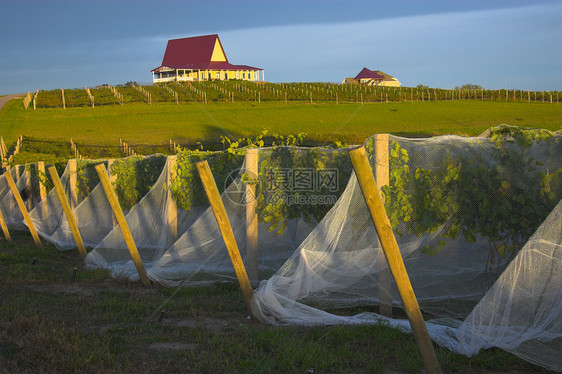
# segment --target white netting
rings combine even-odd
[[[386,205],[413,288],[422,310],[437,317],[468,317],[458,332],[463,335],[456,339],[458,320],[447,320],[428,324],[428,330],[436,341],[464,354],[474,354],[482,347],[499,346],[540,365],[560,370],[559,360],[548,356],[562,357],[559,342],[562,333],[560,321],[560,289],[560,276],[559,255],[561,231],[559,205],[547,221],[543,220],[560,199],[562,182],[562,144],[560,135],[525,133],[514,135],[501,133],[488,138],[439,137],[434,139],[412,140],[390,137],[390,187],[385,188]],[[375,313],[362,313],[348,317],[340,308],[379,305],[383,294],[390,293],[392,306],[402,306],[394,282],[385,282],[387,266],[356,178],[353,174],[346,190],[338,202],[277,273],[256,289],[252,304],[253,313],[264,323],[314,325],[375,322],[384,318],[397,327],[408,328],[408,321],[385,318]],[[543,221],[543,225],[490,291],[486,292],[522,245]],[[377,167],[374,156],[375,138],[365,141],[373,168]],[[532,292],[535,300],[526,300]],[[542,266],[534,265],[536,261],[543,261]],[[541,351],[542,344],[550,348]],[[540,277],[545,284],[538,286]],[[516,286],[515,276],[521,287]]]
[[[103,161],[79,160],[78,167],[75,180],[71,182],[69,166],[68,165],[60,179],[68,201],[72,204],[73,199],[70,192],[71,188],[76,190],[75,197],[77,205],[71,209],[78,223],[78,227],[85,246],[92,248],[97,246],[114,228],[116,224],[112,209],[97,175],[94,169],[94,165]],[[68,250],[77,247],[67,219],[63,212],[62,206],[54,187],[41,202],[29,213],[40,235],[47,240],[53,243],[61,250]],[[122,196],[123,186],[129,183],[136,184],[136,180],[146,176],[147,172],[159,173],[165,157],[158,155],[148,157],[138,156],[121,159],[115,163],[126,167],[116,168],[113,186]],[[125,195],[120,201],[124,212],[129,212],[129,205],[136,203],[140,199],[137,195],[137,186],[128,186],[134,194]],[[141,169],[147,164],[155,164],[147,171]],[[116,171],[125,172],[129,171],[128,175],[121,175]]]
[[[3,174],[0,183],[0,207],[9,230],[25,230],[27,227],[24,222],[23,216],[12,191],[4,175]],[[18,168],[13,168],[9,170],[10,174],[23,201],[26,209],[32,208],[37,201],[37,199],[32,196],[31,189],[31,177],[29,172],[26,172],[26,168],[28,170],[29,166]]]
[[[258,149],[259,188],[263,192],[258,197],[258,209],[262,210],[261,221],[258,225],[258,279],[265,279],[276,271],[309,233],[341,193],[343,186],[338,177],[347,179],[350,165],[344,150],[279,147],[271,149]],[[163,172],[158,181],[144,199],[134,207],[126,218],[131,228],[149,277],[167,286],[177,285],[187,280],[206,279],[234,279],[234,272],[212,211],[209,207],[194,168],[190,168],[189,177],[194,179],[190,186],[197,196],[191,198],[188,212],[178,208],[178,240],[173,242],[169,234],[169,213],[167,209],[170,197],[165,188],[169,174]],[[242,180],[247,172],[241,162],[243,157],[220,152],[190,157],[183,161],[193,167],[196,161],[207,159],[215,175],[219,189],[223,189],[222,198],[242,256],[246,259],[246,215],[245,184]],[[89,267],[108,267],[114,275],[137,279],[138,274],[123,241],[119,228],[115,228],[88,256],[86,263]],[[319,193],[323,191],[323,198],[330,192],[330,199],[317,203],[282,207],[286,199],[313,193]],[[324,169],[326,165],[335,167],[329,168],[335,178],[331,186],[318,186],[318,170]],[[288,184],[287,177],[293,181],[292,171],[306,169],[309,184],[301,181],[300,190]],[[275,204],[280,208],[273,214],[268,212],[268,208]],[[336,170],[340,163],[346,170]],[[285,178],[282,183],[274,178]],[[312,208],[312,204],[320,207]]]
[[[259,159],[258,166],[261,192],[258,197],[257,210],[260,218],[257,231],[258,269],[257,279],[266,279],[278,269],[294,251],[341,194],[342,184],[338,178],[346,179],[350,166],[344,149],[278,147],[258,149]],[[148,271],[148,276],[166,285],[179,285],[183,280],[234,278],[234,272],[227,252],[212,210],[208,209],[199,218],[163,255]],[[221,196],[237,241],[238,248],[245,263],[249,263],[247,250],[248,246],[246,235],[246,208],[244,176],[247,172],[245,164],[239,175],[225,190]],[[319,185],[320,170],[331,170],[330,175],[334,177],[330,185]],[[316,193],[322,198],[311,204],[310,196]],[[304,169],[304,175],[299,174]]]
[[[140,202],[132,207],[125,218],[145,266],[149,267],[152,262],[160,257],[162,251],[170,247],[177,238],[177,232],[184,232],[202,212],[202,207],[194,207],[188,211],[180,208],[174,209],[174,229],[170,229],[170,221],[171,217],[170,206],[172,202],[171,192],[168,187],[170,180],[169,165],[167,161],[157,181],[147,194],[142,198]],[[130,256],[119,225],[116,225],[87,256],[85,264],[90,267],[102,267],[109,268],[115,276],[128,276],[132,278],[139,277],[132,263],[129,275],[125,269],[129,266]]]
[[[110,232],[113,227],[113,216],[111,208],[101,184],[98,184],[76,207],[72,208],[73,214],[78,223],[78,228],[85,246],[88,247],[94,247]],[[53,243],[61,250],[67,250],[76,248],[76,244],[67,219],[62,210],[62,207],[54,189],[53,189],[37,208],[32,212],[32,216],[38,228],[38,232],[47,240]],[[67,199],[71,201],[69,192],[70,186],[68,166],[61,178],[61,182],[67,194]],[[45,220],[42,217],[48,208],[49,219]]]
[[[68,233],[69,237],[65,237],[61,240],[61,234],[54,235],[56,232],[66,220],[60,200],[55,189],[53,187],[47,194],[30,213],[30,217],[39,235],[46,240],[54,244],[60,249],[68,249],[75,248],[76,244],[69,231]],[[69,173],[67,167],[60,178],[67,200],[70,196],[69,191]]]
[[[502,274],[499,278],[468,316],[457,331],[458,347],[451,347],[467,355],[475,355],[482,347],[495,346],[511,352],[532,363],[543,366],[551,370],[562,371],[562,200]]]
[[[562,232],[562,133],[502,127],[491,129],[478,138],[447,136],[425,139],[370,137],[364,144],[376,175],[388,168],[389,185],[382,188],[386,208],[419,305],[431,320],[427,325],[431,337],[440,344],[468,356],[482,348],[496,346],[549,369],[562,370],[561,290],[560,255]],[[264,323],[308,325],[367,323],[383,320],[401,329],[409,329],[408,320],[384,317],[378,314],[380,304],[393,305],[395,314],[402,305],[348,157],[348,149],[274,147],[258,149],[257,180],[252,180],[250,166],[244,163],[243,150],[216,152],[180,152],[175,161],[158,156],[123,159],[116,163],[114,185],[149,278],[169,287],[189,281],[235,279],[233,268],[195,167],[197,161],[207,159],[218,186],[243,259],[254,280],[262,280],[252,300],[253,313]],[[91,176],[91,167],[79,184],[85,198],[74,210],[85,245],[96,248],[87,256],[86,266],[108,268],[116,276],[139,279],[102,187]],[[42,236],[62,249],[76,246],[53,191],[30,213]],[[247,184],[254,184],[257,191],[257,268],[253,268],[247,235]],[[3,176],[0,180],[0,206],[11,228],[22,224],[22,218]],[[28,184],[24,176],[16,179],[20,190]],[[67,172],[61,177],[68,190],[69,184]],[[386,161],[379,158],[386,153]]]

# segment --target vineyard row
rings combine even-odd
[[[195,102],[203,103],[266,102],[278,102],[282,103],[297,102],[319,103],[386,102],[435,101],[454,100],[492,100],[490,101],[560,103],[560,91],[542,91],[469,89],[444,89],[421,87],[384,87],[361,85],[346,85],[327,83],[272,83],[237,81],[211,81],[209,82],[175,83],[145,86],[133,85],[115,87],[111,86],[97,88],[69,89],[38,91],[34,94],[29,93],[22,99],[25,109],[81,107],[105,105],[122,105],[130,103],[141,103],[152,104],[168,102],[177,104]]]

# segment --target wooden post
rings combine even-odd
[[[70,201],[69,201],[71,208],[75,208],[78,204],[77,181],[77,163],[76,159],[70,159],[67,164],[68,168],[69,176],[69,197]]]
[[[375,179],[380,191],[382,190],[382,187],[389,185],[389,143],[388,134],[379,134],[375,136]],[[388,268],[387,268],[380,271],[379,278],[380,315],[381,314],[388,317],[392,317],[392,299],[391,290],[392,286],[391,281],[391,274]],[[383,207],[384,205],[384,198],[383,200]]]
[[[239,251],[232,229],[213,176],[209,167],[207,161],[201,161],[196,164],[198,171],[211,206],[231,260],[249,312],[252,316],[251,307],[251,301],[253,297],[253,291],[241,257]]]
[[[37,163],[38,175],[39,194],[41,202],[42,200],[46,198],[47,194],[46,186],[43,182],[42,178],[47,178],[44,161],[40,161]],[[47,218],[49,214],[48,208],[48,204],[44,204],[43,208],[41,211],[41,219],[43,220],[47,219]]]
[[[0,208],[0,225],[7,241],[10,243],[12,242],[10,234],[1,210]]]
[[[166,187],[167,195],[167,222],[169,233],[170,242],[174,242],[177,238],[178,233],[177,228],[177,204],[172,195],[171,186],[172,181],[175,175],[175,170],[176,166],[177,156],[168,156],[167,161],[167,189]]]
[[[4,149],[3,144],[3,139],[4,138],[0,137],[0,162],[3,162],[5,157]]]
[[[117,179],[117,174],[112,174],[111,171],[111,167],[115,159],[108,159],[107,162],[108,165],[107,170],[110,182],[112,186],[114,185]],[[113,227],[117,226],[117,221],[115,216],[112,211],[110,213]]]
[[[43,247],[36,230],[23,201],[12,177],[9,171],[4,173],[4,174],[18,205],[30,232],[34,240],[34,241],[38,248],[43,249]]]
[[[440,367],[416,298],[413,290],[402,258],[379,192],[364,147],[360,147],[349,152],[350,157],[362,192],[367,206],[383,248],[389,266],[395,281],[413,331],[414,336],[421,353],[427,373],[440,373]]]
[[[28,197],[26,200],[26,206],[28,211],[31,211],[33,208],[33,193],[30,167],[31,169],[31,164],[30,164],[26,166],[24,166],[24,172],[26,183],[26,190],[30,192],[29,193]]]
[[[1,147],[3,151],[4,157],[8,157],[7,156],[8,151],[4,141],[3,137],[0,136],[0,147]]]
[[[147,276],[146,272],[128,225],[122,210],[119,204],[118,199],[112,187],[104,164],[97,164],[95,167],[106,195],[119,224],[121,231],[139,275],[142,283],[146,286],[150,285],[150,281]]]
[[[64,93],[64,89],[61,88],[61,93],[62,99],[63,109],[65,109],[65,100]]]
[[[259,281],[258,260],[258,217],[256,211],[257,205],[256,188],[256,184],[246,184],[246,191],[245,195],[246,199],[246,250],[248,274],[250,281]],[[247,149],[245,155],[245,172],[250,180],[258,180],[258,149]]]
[[[67,198],[55,167],[51,165],[48,170],[50,174],[57,194],[63,208],[63,210],[76,243],[78,249],[83,259],[86,258],[87,254],[85,247],[78,228],[78,224],[73,213]]]
[[[42,183],[40,177],[38,182],[39,186],[39,190],[40,198],[42,201],[47,195],[46,186]],[[45,167],[45,165],[43,161],[39,161],[37,164],[38,172],[38,176],[42,176],[46,178]]]

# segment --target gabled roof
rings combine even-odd
[[[393,80],[397,80],[396,78],[383,72],[379,70],[375,70],[374,72],[382,76],[383,76],[384,79],[388,81]]]
[[[163,66],[176,66],[188,64],[202,64],[211,62],[211,58],[216,44],[218,42],[227,62],[228,60],[225,53],[219,38],[217,34],[202,36],[169,40],[167,46],[162,63]]]
[[[229,63],[217,33],[211,35],[201,36],[169,40],[166,49],[161,66],[151,71],[159,71],[163,68],[204,70],[209,69],[236,70],[263,70],[245,65],[233,65]]]
[[[370,79],[383,80],[384,78],[383,76],[378,74],[375,72],[368,69],[369,68],[364,67],[360,72],[354,79],[356,80],[365,79]]]

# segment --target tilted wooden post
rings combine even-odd
[[[259,281],[258,260],[258,219],[256,210],[257,206],[256,185],[249,182],[246,186],[245,196],[246,200],[246,250],[248,274],[250,280],[255,281]],[[258,176],[258,149],[247,149],[245,155],[245,172],[250,180],[257,180]]]
[[[207,161],[201,161],[196,164],[198,171],[221,233],[231,260],[249,312],[253,316],[251,310],[251,301],[253,297],[253,291],[241,257],[239,251],[232,229],[213,176],[209,167]]]
[[[167,156],[167,199],[167,224],[169,232],[169,236],[170,242],[174,242],[177,238],[178,233],[177,228],[177,203],[173,198],[171,188],[171,184],[175,174],[175,170],[177,158],[177,156]]]
[[[375,136],[375,180],[380,192],[384,186],[389,186],[389,147],[388,134],[379,134]],[[391,273],[387,267],[379,272],[379,286],[380,308],[380,313],[385,316],[392,317],[392,299],[391,290],[392,286],[391,279]],[[383,207],[384,205],[384,198],[383,200]]]
[[[122,210],[120,206],[115,192],[112,187],[104,164],[99,164],[95,166],[95,168],[98,174],[101,183],[122,232],[125,241],[132,258],[140,277],[142,283],[147,286],[150,285],[150,281],[147,276],[146,272],[128,225]]]
[[[395,281],[418,346],[428,373],[440,373],[440,367],[416,298],[409,279],[399,248],[387,215],[368,160],[364,146],[348,152],[350,157],[362,192],[377,233],[382,245],[386,259]]]
[[[43,249],[43,247],[36,230],[23,201],[12,177],[9,171],[4,174],[18,205],[26,223],[35,243],[38,248]]]
[[[0,210],[0,225],[7,241],[11,243],[12,242],[10,234],[7,226],[3,215],[1,209]]]
[[[78,249],[82,257],[82,258],[86,258],[87,254],[85,247],[78,228],[78,225],[67,198],[63,187],[55,167],[51,165],[48,169],[60,202],[63,208],[63,210],[76,243]]]

